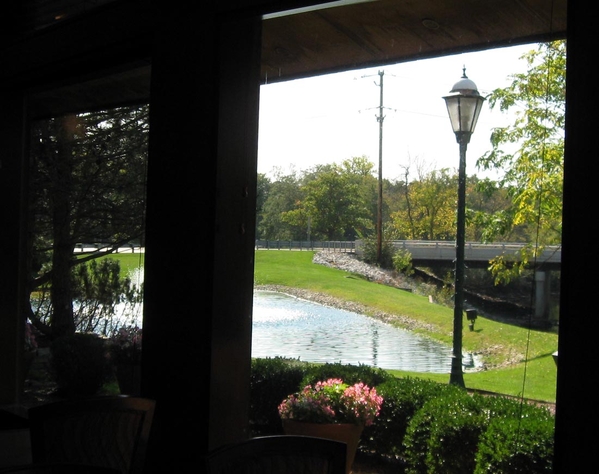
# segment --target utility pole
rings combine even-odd
[[[377,217],[377,256],[376,254],[377,263],[380,265],[382,261],[382,243],[383,237],[382,218],[383,196],[383,178],[382,171],[383,141],[383,124],[385,116],[383,114],[383,85],[384,71],[382,70],[378,72],[380,79],[379,83],[380,91],[380,96],[379,115],[376,117],[379,124],[379,154],[378,177],[378,194]]]
[[[378,176],[378,193],[377,216],[376,230],[377,234],[377,240],[376,259],[379,266],[382,262],[383,223],[382,215],[383,201],[383,176],[382,172],[383,150],[383,124],[385,117],[383,114],[385,108],[383,104],[383,81],[385,73],[383,70],[378,71],[379,83],[374,82],[380,89],[380,99],[378,108],[379,112],[376,118],[379,125],[379,153]],[[369,76],[361,76],[365,78]]]

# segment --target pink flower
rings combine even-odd
[[[376,389],[359,382],[350,387],[340,379],[329,379],[325,381],[320,381],[313,385],[307,385],[301,392],[291,395],[279,405],[279,413],[282,419],[291,419],[299,421],[322,423],[350,423],[370,425],[379,414],[383,398],[376,393]]]

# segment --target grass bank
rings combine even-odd
[[[453,309],[430,303],[427,297],[418,295],[364,280],[343,271],[312,263],[313,252],[303,252],[268,250],[256,251],[255,272],[255,285],[277,285],[326,294],[342,300],[364,305],[366,314],[385,313],[409,318],[422,324],[414,330],[451,346],[453,321]],[[557,370],[551,354],[557,349],[557,333],[528,329],[487,319],[479,316],[476,322],[474,331],[469,331],[465,321],[463,336],[463,346],[464,350],[482,355],[489,368],[483,371],[464,374],[465,385],[469,388],[545,401],[554,402]],[[449,375],[393,371],[398,376],[411,376],[445,382],[449,380]],[[401,318],[393,324],[401,325]]]
[[[130,276],[131,272],[132,272],[141,267],[143,267],[145,254],[143,253],[137,252],[135,253],[117,253],[106,256],[101,258],[110,258],[119,260],[120,266],[120,273],[121,277],[125,277]]]

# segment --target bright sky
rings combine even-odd
[[[384,71],[383,88],[384,121],[383,126],[383,176],[391,180],[403,179],[403,168],[410,164],[414,178],[416,162],[422,162],[429,170],[445,168],[458,169],[459,149],[449,121],[443,97],[461,77],[464,65],[469,79],[475,82],[481,95],[486,96],[493,90],[511,83],[509,76],[526,70],[526,62],[520,58],[524,53],[537,48],[536,43],[474,53],[468,53],[369,69],[352,71],[280,83],[267,84],[261,87],[258,160],[258,172],[272,176],[273,169],[277,167],[286,174],[292,169],[303,170],[318,164],[338,163],[356,156],[366,155],[378,171],[379,143],[379,125],[376,119],[380,102],[379,71]],[[498,109],[491,111],[486,102],[467,151],[467,175],[487,176],[475,169],[476,159],[490,149],[490,137],[492,128],[509,124],[514,120]]]

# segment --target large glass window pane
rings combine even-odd
[[[93,81],[93,90],[97,92],[106,84],[104,95],[88,93],[80,83],[75,89],[64,88],[33,95],[31,111],[36,113],[31,121],[29,146],[30,162],[29,211],[30,219],[27,246],[29,273],[30,310],[28,316],[28,329],[32,334],[31,345],[46,362],[54,360],[51,373],[42,374],[31,372],[32,377],[42,377],[47,383],[60,385],[56,357],[48,359],[57,342],[76,334],[91,334],[96,338],[107,342],[104,346],[113,364],[123,357],[139,362],[141,347],[147,161],[149,129],[149,105],[138,97],[131,104],[123,105],[127,89],[115,94],[116,88],[107,87],[123,79]],[[64,93],[71,110],[52,106],[52,101]],[[113,103],[101,100],[109,97],[119,99]],[[26,388],[40,389],[38,384],[28,384]],[[106,380],[110,380],[114,371],[110,369]],[[127,73],[128,78],[145,77]]]
[[[388,325],[419,332],[418,323],[432,324],[436,310],[447,313],[441,328],[423,330],[435,339],[443,339],[451,332],[455,254],[457,174],[459,150],[442,99],[461,75],[464,66],[487,100],[468,151],[466,308],[460,338],[467,387],[549,407],[547,421],[531,434],[544,446],[551,446],[556,393],[563,168],[566,48],[564,42],[525,45],[394,64],[391,59],[373,60],[343,65],[343,54],[327,59],[328,46],[339,51],[352,42],[332,41],[321,21],[334,11],[320,10],[316,14],[302,13],[301,30],[319,31],[318,42],[283,33],[295,25],[292,14],[280,22],[275,16],[265,19],[258,161],[257,228],[253,338],[256,378],[269,369],[295,376],[302,362],[359,364],[397,370],[394,374],[448,383],[451,354],[446,356],[445,370],[407,369],[419,355],[402,340],[386,345],[387,334],[373,321],[366,335],[353,315],[343,311],[339,321],[329,316],[339,308],[364,314],[364,320],[383,319]],[[374,257],[377,204],[375,188],[382,180],[384,237],[389,258],[384,265]],[[447,244],[446,262],[424,263],[424,258],[393,254],[406,245],[434,248],[438,255]],[[393,45],[390,34],[370,35],[376,27],[364,20],[372,28],[366,35],[355,22],[351,34]],[[365,242],[366,264],[351,254],[358,236]],[[397,455],[399,451],[380,453],[376,435],[361,443],[372,453]],[[420,26],[413,20],[414,30],[397,29],[403,45]],[[450,22],[422,21],[424,28],[448,29]],[[420,314],[409,307],[418,298],[427,303]],[[414,279],[400,272],[416,267],[421,278]],[[345,272],[340,278],[319,266],[334,267]],[[368,96],[356,85],[362,78],[371,90]],[[410,296],[381,286],[410,289]],[[254,413],[256,422],[273,421]],[[526,429],[524,415],[514,422]],[[478,252],[486,253],[489,258],[472,258]],[[255,427],[263,435],[266,423]],[[550,466],[551,454],[541,461]],[[506,443],[506,452],[518,449]],[[306,304],[307,298],[323,305]],[[288,360],[263,360],[280,356]],[[512,70],[501,63],[507,58]],[[434,347],[421,345],[432,354]],[[450,62],[454,72],[445,73]],[[262,394],[257,384],[254,396]],[[352,371],[338,368],[345,375]]]

